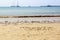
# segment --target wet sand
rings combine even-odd
[[[0,40],[60,40],[60,23],[21,23],[17,24],[8,24],[10,25],[6,24],[0,24]]]

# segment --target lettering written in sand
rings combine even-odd
[[[21,27],[19,28],[23,30],[34,31],[34,30],[37,31],[44,30],[48,31],[53,30],[53,27]]]

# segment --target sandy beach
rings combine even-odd
[[[0,40],[60,40],[60,22],[56,22],[50,23],[52,22],[48,23],[50,22],[46,23],[40,23],[36,22],[38,23],[34,22],[36,23],[21,23],[13,24],[9,24],[5,23],[7,24],[1,24],[0,22]]]
[[[0,0],[0,40],[60,40],[60,0]]]

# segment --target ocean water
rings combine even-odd
[[[35,15],[60,15],[60,7],[0,7],[0,16],[29,16],[32,15],[30,16]]]

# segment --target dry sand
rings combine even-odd
[[[60,40],[60,23],[22,23],[18,24],[12,24],[6,25],[4,24],[0,24],[0,40]]]

